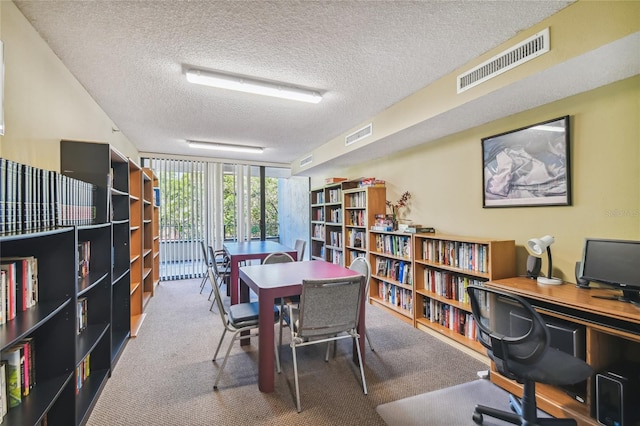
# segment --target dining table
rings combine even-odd
[[[223,243],[223,248],[229,258],[230,264],[230,292],[231,304],[235,304],[249,301],[249,292],[248,287],[241,285],[239,281],[239,271],[240,263],[244,261],[257,259],[262,260],[270,254],[276,252],[285,252],[292,256],[294,260],[297,260],[297,251],[285,245],[272,241],[267,241],[251,240],[253,241],[231,242]]]
[[[257,294],[259,303],[258,382],[259,390],[263,392],[274,392],[274,344],[274,304],[279,303],[280,298],[300,295],[302,291],[302,283],[304,279],[315,279],[348,277],[360,274],[355,271],[336,264],[319,260],[306,261],[260,265],[244,266],[239,269],[239,278]],[[358,325],[358,332],[361,336],[360,343],[362,358],[364,363],[365,309],[366,295],[362,295]],[[357,353],[354,345],[353,361],[358,363]]]

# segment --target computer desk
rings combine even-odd
[[[597,373],[615,365],[633,360],[640,361],[640,308],[628,303],[591,297],[595,295],[614,295],[617,291],[597,288],[582,289],[569,282],[559,285],[538,285],[537,281],[523,277],[516,277],[487,282],[487,286],[515,294],[525,298],[542,314],[585,326],[586,360]],[[596,425],[594,379],[589,379],[586,389],[586,399],[583,404],[562,389],[548,385],[536,384],[538,408],[556,417],[574,417],[580,425]],[[518,396],[522,396],[522,385],[500,375],[492,365],[491,382]]]

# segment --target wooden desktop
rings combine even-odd
[[[570,283],[558,285],[539,285],[536,280],[520,277],[489,281],[487,286],[519,295],[525,298],[542,314],[585,326],[586,360],[598,373],[614,365],[640,359],[640,308],[625,302],[592,297],[616,295],[617,291],[599,288],[581,289]],[[597,425],[595,410],[595,391],[592,377],[586,384],[586,399],[582,403],[563,389],[547,385],[537,384],[536,389],[538,408],[556,417],[571,417],[576,419],[579,425]],[[495,384],[520,397],[523,391],[521,385],[500,375],[492,366],[491,379]]]

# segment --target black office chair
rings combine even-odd
[[[518,296],[486,287],[470,286],[467,289],[470,299],[473,315],[477,324],[479,341],[485,347],[498,372],[504,376],[523,384],[524,388],[522,399],[510,396],[510,404],[513,412],[504,411],[481,405],[476,405],[472,418],[475,423],[482,424],[484,414],[513,424],[524,425],[577,425],[575,419],[537,418],[537,408],[535,390],[535,382],[558,386],[570,385],[582,382],[595,372],[585,361],[549,346],[550,335],[545,321],[526,300]]]

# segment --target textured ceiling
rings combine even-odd
[[[71,72],[140,152],[212,156],[211,151],[189,149],[184,139],[192,139],[265,146],[264,154],[235,154],[214,156],[252,161],[289,163],[355,126],[568,5],[570,1],[154,1],[15,1],[16,5]],[[307,104],[226,91],[187,83],[183,71],[191,66],[242,74],[316,89],[325,95],[320,104]],[[421,142],[417,137],[395,141],[405,147]],[[464,114],[471,117],[485,106],[469,106]],[[459,130],[452,125],[448,132]],[[371,155],[384,153],[370,150]]]

